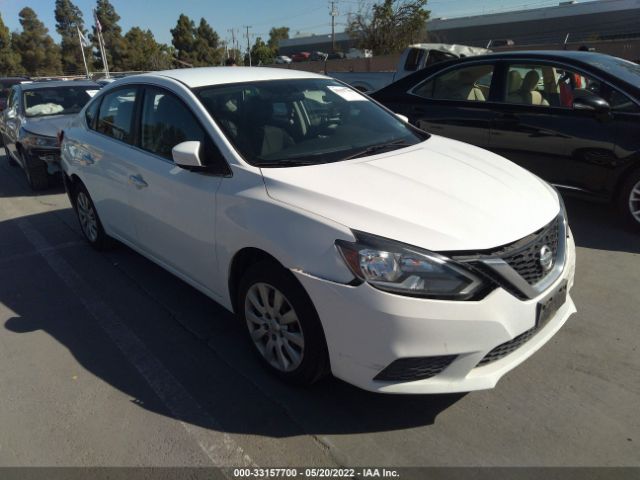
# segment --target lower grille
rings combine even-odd
[[[446,356],[422,357],[403,358],[394,361],[378,374],[374,379],[380,381],[412,381],[430,378],[440,373],[451,364],[457,355],[448,355]]]
[[[496,361],[512,353],[529,340],[537,333],[539,327],[534,327],[511,340],[500,345],[491,350],[477,365],[479,367]]]

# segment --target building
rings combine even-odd
[[[563,44],[567,36],[572,43],[580,42],[587,44],[591,41],[606,40],[616,40],[628,38],[640,38],[640,0],[599,0],[584,2],[562,2],[557,6],[516,11],[447,19],[442,17],[427,22],[430,41],[465,44],[485,47],[491,42],[503,44],[510,39],[516,45]]]
[[[569,34],[570,43],[586,43],[605,40],[640,39],[640,0],[594,0],[585,2],[563,1],[556,6],[524,10],[454,18],[436,18],[428,21],[427,28],[430,42],[454,43],[485,47],[491,42],[493,46],[503,45],[511,40],[515,46],[532,45],[562,45]],[[331,34],[288,39],[280,41],[280,54],[287,55],[301,51],[319,51],[330,52],[332,48]],[[337,50],[347,51],[357,43],[346,33],[337,33],[336,38]]]

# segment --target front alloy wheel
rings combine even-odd
[[[264,260],[249,267],[244,273],[238,285],[236,306],[239,315],[243,315],[248,335],[263,363],[271,371],[288,382],[300,385],[310,385],[329,372],[329,360],[323,328],[314,305],[305,290],[292,273],[273,260]]]
[[[251,286],[245,298],[245,318],[250,334],[255,346],[266,361],[274,368],[282,372],[292,372],[301,365],[304,355],[304,336],[296,312],[284,294],[272,285],[265,283],[257,283]]]

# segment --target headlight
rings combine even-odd
[[[24,131],[24,136],[22,139],[22,143],[29,146],[40,147],[58,147],[58,143],[57,138],[53,137],[49,137],[37,135],[26,131]]]
[[[357,240],[353,243],[341,240],[336,240],[336,245],[347,265],[356,277],[381,290],[399,294],[439,299],[468,300],[478,296],[479,292],[485,288],[483,281],[467,269],[440,255],[383,238],[360,232],[354,232]]]

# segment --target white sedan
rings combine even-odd
[[[509,161],[481,149],[420,131],[358,92],[330,78],[293,70],[233,67],[175,70],[124,78],[100,91],[63,133],[62,166],[68,192],[88,243],[101,250],[117,238],[237,314],[246,325],[247,335],[267,368],[289,381],[306,385],[329,373],[370,391],[397,393],[441,393],[491,388],[504,375],[544,345],[576,310],[569,294],[574,279],[575,249],[561,199],[552,187]]]

